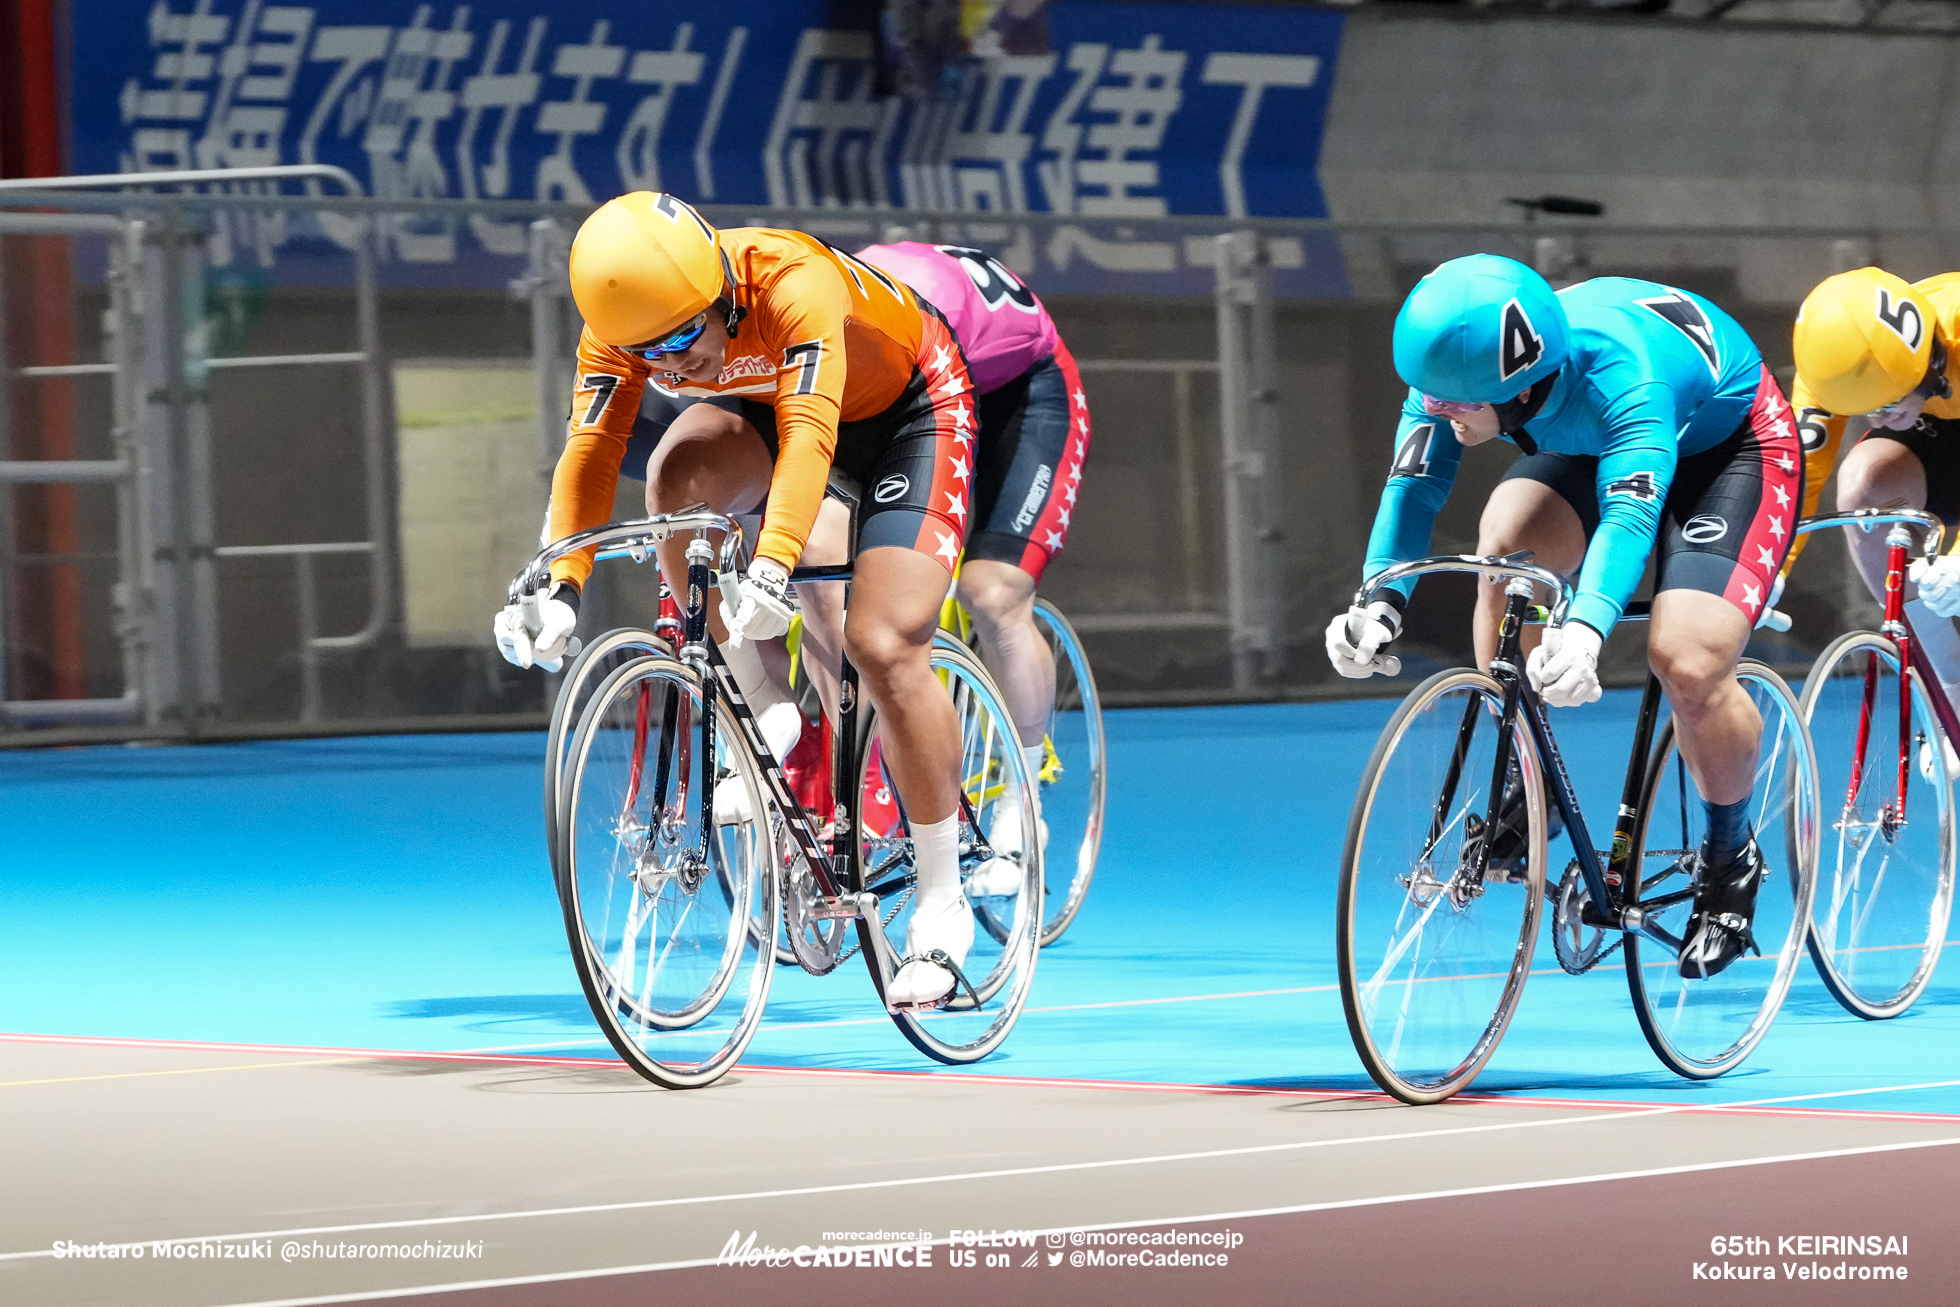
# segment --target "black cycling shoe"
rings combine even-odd
[[[1747,952],[1761,953],[1751,930],[1758,890],[1768,871],[1753,835],[1721,868],[1704,868],[1679,960],[1680,975],[1691,980],[1713,977]]]
[[[1508,873],[1525,870],[1527,849],[1527,827],[1525,797],[1520,767],[1514,755],[1510,762],[1504,793],[1499,808],[1487,869],[1500,874],[1499,879],[1507,878]],[[1548,844],[1564,831],[1562,816],[1548,792],[1545,800]],[[1482,819],[1474,813],[1468,820],[1470,839],[1466,844],[1466,861],[1474,852],[1474,842],[1482,838]]]

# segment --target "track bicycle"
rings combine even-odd
[[[1919,510],[1880,507],[1803,520],[1797,533],[1839,526],[1888,527],[1885,604],[1879,629],[1847,631],[1823,650],[1806,678],[1800,703],[1817,751],[1826,800],[1836,806],[1820,855],[1808,942],[1811,956],[1827,989],[1849,1011],[1868,1020],[1903,1014],[1925,990],[1941,958],[1955,888],[1956,831],[1946,740],[1960,747],[1960,723],[1904,609],[1903,585],[1915,531],[1920,555],[1937,557],[1944,529],[1937,517]]]
[[[976,941],[949,997],[920,1008],[891,1004],[885,990],[901,964],[916,877],[902,804],[871,819],[867,793],[891,786],[875,759],[876,713],[859,693],[857,669],[844,659],[832,776],[844,778],[820,813],[799,806],[706,626],[706,603],[717,573],[729,585],[746,563],[739,523],[702,509],[612,524],[573,535],[544,549],[510,587],[513,603],[547,585],[551,561],[584,550],[643,562],[670,534],[688,534],[687,577],[679,631],[613,630],[583,647],[563,679],[546,748],[546,823],[555,882],[581,987],[610,1044],[643,1077],[674,1089],[711,1084],[739,1059],[760,1025],[781,931],[805,970],[824,975],[861,950],[885,1010],[916,1049],[944,1063],[972,1062],[998,1048],[1025,1005],[1039,946],[1041,863],[1027,800],[1034,787],[1000,694],[976,658],[954,640],[935,641],[929,660],[951,693],[961,735],[960,864],[963,875],[996,856],[988,836],[1011,810],[1022,813],[1018,892],[975,899]],[[852,566],[795,568],[791,582],[850,581]]]
[[[1352,1041],[1375,1083],[1406,1103],[1436,1103],[1467,1087],[1490,1059],[1515,1013],[1532,966],[1543,906],[1551,902],[1554,951],[1563,970],[1583,975],[1620,947],[1636,1017],[1661,1062],[1685,1078],[1711,1078],[1736,1067],[1765,1036],[1794,978],[1807,928],[1818,840],[1817,767],[1796,697],[1770,668],[1744,659],[1736,674],[1764,722],[1750,803],[1755,835],[1770,871],[1757,896],[1754,934],[1761,950],[1708,977],[1684,978],[1678,963],[1700,876],[1704,809],[1677,749],[1673,717],[1662,718],[1661,685],[1650,673],[1643,693],[1610,852],[1595,849],[1542,701],[1526,678],[1520,642],[1534,581],[1557,596],[1548,620],[1561,623],[1573,595],[1566,580],[1520,556],[1437,556],[1394,566],[1368,579],[1354,602],[1365,607],[1394,582],[1433,572],[1467,572],[1507,585],[1498,652],[1487,670],[1460,668],[1436,673],[1411,692],[1391,716],[1362,775],[1343,852],[1336,929],[1341,992]],[[1574,854],[1555,886],[1548,877],[1549,792]],[[1511,856],[1496,856],[1509,833]]]

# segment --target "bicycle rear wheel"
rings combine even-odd
[[[1026,1002],[1039,952],[1043,880],[1039,840],[1032,815],[1034,786],[1003,698],[977,658],[956,641],[935,641],[930,663],[952,695],[960,730],[962,788],[974,820],[961,820],[960,845],[963,876],[985,861],[975,837],[990,842],[1006,834],[1001,822],[1018,821],[1020,883],[1015,893],[968,900],[976,916],[975,942],[963,968],[975,995],[960,989],[941,1011],[893,1013],[900,1031],[921,1052],[943,1063],[970,1063],[988,1055],[1006,1038]],[[879,921],[857,921],[864,955],[881,998],[888,982],[868,932],[882,928],[893,957],[903,957],[916,883],[910,835],[876,737],[876,714],[867,706],[859,718],[865,742],[859,753],[863,768],[856,790],[855,828],[859,831],[859,887],[879,896]]]
[[[1106,763],[1102,718],[1093,673],[1078,635],[1060,610],[1045,599],[1035,599],[1035,619],[1054,658],[1056,691],[1045,735],[1048,757],[1038,779],[1042,816],[1048,834],[1043,858],[1046,887],[1041,943],[1050,946],[1067,929],[1081,909],[1096,868],[1102,829],[1106,783]]]
[[[717,823],[703,840],[701,737],[702,684],[691,669],[663,654],[630,661],[607,676],[590,697],[571,747],[557,881],[574,963],[594,1015],[620,1056],[645,1078],[671,1088],[699,1087],[719,1078],[742,1053],[759,1023],[773,969],[772,943],[780,911],[766,814],[758,777],[725,698],[717,693],[712,779],[737,778],[747,792],[749,819]]]
[[[1739,1065],[1766,1035],[1799,966],[1808,926],[1818,843],[1818,784],[1815,758],[1798,702],[1779,676],[1763,664],[1746,660],[1737,667],[1737,678],[1764,721],[1749,808],[1754,832],[1769,870],[1757,894],[1753,931],[1762,953],[1741,957],[1713,977],[1690,979],[1681,976],[1676,951],[1648,937],[1626,935],[1625,964],[1635,1011],[1651,1047],[1664,1064],[1685,1078],[1713,1078]],[[1637,904],[1648,920],[1678,939],[1686,934],[1701,869],[1700,850],[1706,824],[1704,807],[1677,747],[1673,718],[1659,732],[1644,782],[1630,866],[1642,868]]]
[[[1800,702],[1817,752],[1824,810],[1834,818],[1822,838],[1808,937],[1809,952],[1827,988],[1847,1010],[1867,1019],[1886,1019],[1905,1012],[1926,988],[1941,957],[1952,902],[1955,868],[1956,834],[1941,726],[1919,674],[1909,667],[1902,686],[1898,648],[1890,638],[1870,632],[1851,632],[1829,645],[1811,669]],[[1911,700],[1905,794],[1899,791],[1899,703],[1908,685]],[[1861,731],[1865,733],[1862,765],[1854,768]]]
[[[1489,808],[1504,688],[1481,670],[1457,669],[1433,675],[1406,698],[1387,724],[1363,775],[1351,817],[1342,864],[1336,924],[1341,993],[1354,1045],[1374,1082],[1405,1103],[1432,1103],[1467,1087],[1492,1056],[1513,1015],[1530,970],[1543,896],[1547,822],[1539,756],[1528,729],[1515,725],[1511,738],[1521,774],[1527,828],[1521,869],[1488,872],[1480,885],[1467,870]]]

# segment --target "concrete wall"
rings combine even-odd
[[[1518,221],[1505,197],[1570,194],[1600,200],[1613,224],[1921,229],[1960,222],[1960,43],[1948,36],[1830,30],[1780,30],[1652,19],[1416,13],[1364,9],[1349,18],[1322,158],[1321,179],[1333,217],[1356,220]],[[1736,254],[1739,288],[1752,300],[1795,303],[1814,279],[1807,258],[1779,245],[1745,245]],[[1882,237],[1874,254],[1910,277],[1949,269],[1960,256],[1952,241]]]

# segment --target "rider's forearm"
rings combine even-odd
[[[779,449],[767,501],[765,520],[757,542],[756,557],[772,559],[787,571],[794,567],[808,541],[822,503],[837,439],[837,406],[823,395],[808,395],[778,402]]]
[[[624,436],[598,429],[590,429],[571,435],[554,471],[551,498],[546,527],[547,543],[608,522],[619,480],[619,467],[627,443]],[[582,585],[593,568],[594,551],[587,550],[555,561],[551,568],[552,579]]]

